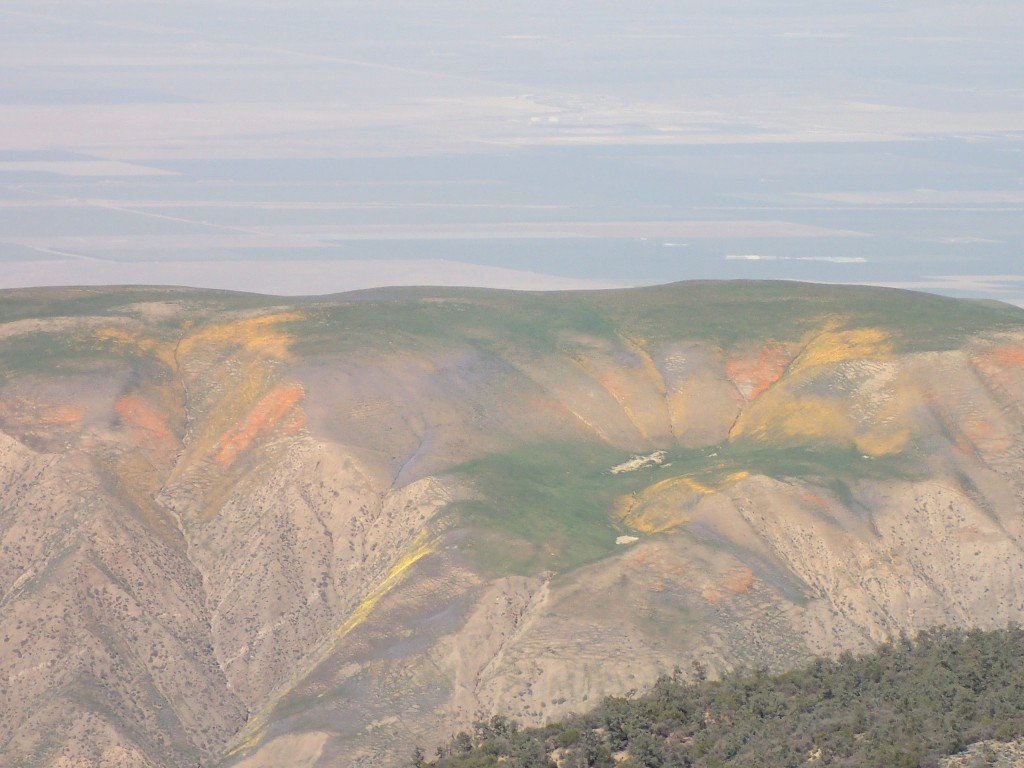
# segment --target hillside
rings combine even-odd
[[[697,661],[716,677],[740,665],[790,669],[816,654],[855,650],[936,625],[989,628],[1024,619],[1024,461],[1024,310],[883,289],[776,283],[683,283],[622,291],[537,294],[455,289],[393,289],[300,300],[171,289],[56,289],[0,292],[0,763],[15,766],[167,765],[280,766],[398,766],[416,743],[431,752],[452,733],[497,713],[531,725],[653,683],[659,675]]]
[[[526,730],[500,716],[481,722],[437,750],[438,758],[429,763],[414,751],[410,764],[443,768],[554,768],[558,766],[591,766],[599,768],[685,768],[689,766],[830,766],[904,768],[969,765],[1020,764],[1024,718],[1024,630],[1013,627],[989,632],[932,630],[881,645],[876,651],[856,657],[846,652],[836,659],[818,658],[802,668],[772,675],[756,670],[735,671],[719,681],[680,682],[681,669],[660,678],[649,692],[637,698],[608,697],[590,712]],[[995,742],[995,736],[1016,741]]]

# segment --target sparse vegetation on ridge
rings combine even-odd
[[[413,760],[413,765],[431,765],[440,768],[614,768],[683,768],[689,766],[872,766],[894,768],[939,765],[939,760],[984,739],[1014,739],[1024,734],[1024,629],[1016,626],[990,632],[941,629],[921,633],[912,641],[903,637],[861,657],[846,653],[835,659],[820,658],[801,669],[773,676],[758,670],[739,670],[718,681],[699,680],[703,671],[697,666],[690,675],[698,680],[686,683],[681,672],[660,678],[651,690],[638,698],[607,697],[595,710],[538,728],[523,729],[501,716],[477,725],[473,733],[460,733],[439,749],[435,761]]]

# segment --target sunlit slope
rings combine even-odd
[[[319,432],[389,465],[397,483],[437,474],[452,488],[453,501],[436,521],[448,532],[444,547],[419,565],[431,574],[403,585],[351,634],[351,643],[285,695],[271,717],[299,731],[321,733],[317,713],[330,712],[335,736],[317,748],[371,756],[446,726],[436,707],[468,722],[482,713],[505,711],[534,722],[604,693],[621,692],[689,657],[712,659],[717,670],[739,662],[782,666],[813,651],[847,647],[943,621],[998,623],[1021,613],[1021,595],[1008,581],[1020,561],[1018,523],[991,520],[991,508],[1020,509],[1019,480],[1010,468],[1020,449],[1020,421],[1006,425],[999,399],[975,360],[1007,359],[1007,353],[981,351],[1020,347],[1019,311],[901,293],[769,285],[702,285],[621,293],[522,296],[488,292],[381,292],[309,309],[295,348],[307,361],[306,380],[330,376],[332,386],[309,386]],[[953,402],[965,402],[997,434],[1014,433],[1001,471],[949,435]],[[975,543],[994,537],[991,571],[964,582]],[[777,518],[755,515],[761,497],[771,501]],[[269,733],[245,747],[276,744]],[[459,569],[466,567],[485,578],[483,586]],[[455,594],[472,595],[473,610]],[[1004,599],[987,600],[998,585]],[[956,518],[935,518],[952,507]]]
[[[0,626],[8,704],[0,705],[0,763],[18,765],[85,763],[279,765],[284,756],[301,764],[394,765],[479,717],[501,711],[535,723],[604,695],[641,687],[661,672],[699,659],[716,673],[739,663],[786,666],[817,650],[833,651],[939,623],[992,626],[1024,618],[1024,553],[1024,313],[1011,307],[879,289],[770,283],[692,283],[622,291],[534,294],[462,289],[394,289],[298,300],[168,289],[62,289],[0,293]]]

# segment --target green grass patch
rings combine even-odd
[[[567,335],[579,334],[614,339],[617,331],[611,318],[585,296],[578,294],[559,294],[554,301],[547,295],[498,291],[432,289],[432,295],[422,296],[424,289],[416,289],[372,301],[343,301],[337,304],[314,304],[305,309],[306,318],[288,327],[296,338],[294,350],[299,354],[420,349],[437,344],[449,345],[467,344],[487,353],[497,354],[510,349],[522,354],[552,352]]]
[[[480,500],[458,503],[452,507],[462,522],[472,529],[469,541],[471,557],[484,572],[495,574],[532,574],[547,570],[562,571],[600,558],[613,551],[618,532],[608,516],[617,496],[639,490],[651,481],[651,470],[615,475],[607,470],[629,456],[611,447],[595,443],[571,444],[554,443],[524,446],[509,452],[490,455],[457,467],[454,471],[470,480],[481,496]]]
[[[734,471],[744,470],[781,480],[794,479],[817,482],[830,487],[839,482],[848,483],[863,480],[886,480],[915,477],[919,470],[912,458],[905,454],[874,458],[863,456],[853,445],[816,442],[793,444],[774,444],[743,440],[738,440],[719,449],[721,460]]]
[[[891,332],[898,352],[952,349],[973,334],[1001,327],[1024,327],[1024,310],[1000,302],[956,299],[918,292],[863,286],[841,286],[772,281],[708,281],[679,283],[605,294],[608,310],[620,326],[654,342],[682,338],[707,339],[727,348],[765,339],[797,340],[831,320],[839,320],[844,328],[880,327]]]
[[[470,531],[467,550],[475,565],[487,574],[561,572],[604,557],[616,550],[615,537],[628,531],[616,526],[611,517],[618,497],[638,492],[655,483],[676,477],[688,477],[713,488],[721,487],[730,475],[742,471],[783,480],[798,480],[828,487],[837,484],[913,476],[914,464],[908,457],[865,458],[852,447],[825,444],[775,445],[740,441],[720,446],[697,449],[675,449],[668,452],[663,466],[649,466],[635,471],[612,474],[611,468],[629,459],[629,453],[598,443],[551,443],[524,445],[507,452],[492,454],[456,467],[453,472],[468,479],[480,497],[452,505],[451,510]]]
[[[835,286],[777,281],[692,281],[637,289],[540,293],[456,288],[392,288],[322,297],[288,299],[224,291],[204,291],[170,288],[67,288],[0,291],[0,323],[27,318],[98,316],[122,313],[128,305],[141,302],[184,301],[203,314],[292,304],[308,316],[294,326],[299,351],[340,351],[371,346],[382,341],[421,343],[431,339],[496,347],[537,345],[549,348],[567,335],[580,334],[609,339],[625,334],[656,343],[681,339],[710,341],[726,348],[766,340],[797,340],[831,320],[839,320],[847,327],[882,327],[893,333],[899,351],[951,349],[972,334],[1000,327],[1024,327],[1024,310],[998,302],[955,299],[910,291],[860,286]]]
[[[101,348],[93,338],[79,337],[72,333],[58,333],[38,332],[15,336],[0,343],[0,384],[24,374],[58,376],[109,370],[126,359],[124,354]]]
[[[769,340],[796,341],[832,322],[844,328],[880,327],[891,333],[897,352],[954,349],[972,334],[999,328],[1024,328],[1024,309],[994,302],[963,300],[901,290],[856,286],[834,286],[773,281],[698,281],[627,290],[537,293],[445,288],[388,289],[308,301],[304,306],[308,318],[294,325],[299,354],[381,349],[381,345],[416,348],[433,343],[465,343],[495,353],[514,349],[517,354],[544,353],[559,349],[576,334],[612,340],[625,336],[645,340],[649,346],[680,340],[707,341],[727,349]]]
[[[204,311],[225,310],[241,310],[288,303],[290,300],[253,294],[226,291],[173,288],[124,286],[126,287],[13,289],[0,291],[0,323],[32,318],[103,316],[123,314],[127,306],[137,303],[181,301]]]

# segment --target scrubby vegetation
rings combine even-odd
[[[669,768],[699,766],[929,766],[975,742],[988,739],[1010,739],[1024,735],[1024,630],[1016,626],[993,632],[936,630],[883,645],[871,655],[818,659],[802,669],[774,676],[758,670],[740,670],[718,681],[705,680],[699,666],[689,673],[694,682],[685,682],[682,670],[661,678],[647,694],[637,698],[606,698],[595,710],[540,728],[523,729],[501,716],[477,725],[472,734],[460,733],[428,762],[417,752],[412,764],[452,768],[592,768]]]

